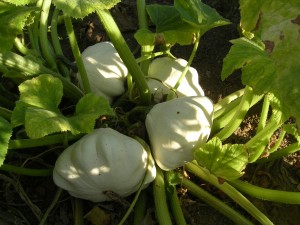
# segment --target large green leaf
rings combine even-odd
[[[233,46],[224,61],[224,65],[221,77],[225,78],[235,69],[242,68],[242,81],[253,88],[255,92],[259,94],[269,92],[277,98],[282,112],[287,116],[293,116],[297,118],[298,125],[300,125],[300,100],[300,46],[299,41],[300,19],[300,2],[297,0],[286,1],[276,0],[260,2],[260,4],[256,4],[250,1],[244,0],[240,0],[241,16],[241,25],[244,32],[251,33],[256,43],[259,38],[266,47],[262,50],[257,49],[256,53],[252,55],[255,43],[250,41],[248,42],[244,39],[237,40],[233,41]],[[236,65],[233,64],[238,61]]]
[[[5,159],[7,153],[8,145],[10,138],[12,134],[12,128],[9,122],[4,119],[1,116],[0,118],[0,166],[2,165]]]
[[[227,180],[233,180],[238,178],[242,176],[245,168],[248,162],[248,154],[244,146],[239,144],[228,144],[222,145],[221,139],[214,137],[209,141],[202,147],[195,149],[194,155],[195,159],[199,165],[204,167],[210,171],[213,174],[220,178]]]
[[[27,26],[28,18],[31,14],[34,11],[38,9],[36,7],[16,6],[7,3],[1,2],[0,3],[0,21],[2,21],[0,24],[0,52],[4,52],[9,51],[12,49],[14,40],[17,36],[17,35],[21,34],[23,29],[26,24]]]
[[[22,5],[26,5],[35,3],[38,1],[36,0],[1,0],[4,2],[10,3],[18,6]]]
[[[180,14],[174,6],[170,6],[154,4],[146,7],[147,12],[151,20],[155,25],[155,33],[150,32],[152,31],[139,29],[135,35],[136,40],[138,41],[140,45],[144,45],[163,44],[173,44],[177,43],[181,45],[188,45],[193,43],[193,38],[198,31],[196,28],[185,22],[181,18]]]
[[[53,3],[67,15],[74,18],[83,18],[89,14],[94,12],[97,10],[105,9],[109,9],[113,7],[115,5],[121,1],[119,0],[66,0],[53,0]]]
[[[61,81],[51,75],[40,75],[40,76],[24,82],[19,86],[20,95],[20,99],[17,103],[12,115],[11,121],[13,126],[25,125],[26,134],[31,138],[40,138],[52,133],[69,131],[73,134],[84,133],[88,133],[92,131],[94,127],[96,119],[103,115],[113,115],[113,112],[107,100],[100,96],[95,95],[91,93],[86,95],[77,103],[74,115],[67,117],[61,113],[58,107],[61,101],[63,94],[63,87]]]
[[[181,18],[186,22],[197,28],[201,31],[201,35],[207,31],[212,28],[229,24],[229,21],[223,18],[216,10],[205,4],[200,1],[202,0],[175,0],[175,7],[179,12],[181,14]]]

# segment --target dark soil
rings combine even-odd
[[[215,8],[224,17],[230,20],[233,24],[213,29],[202,36],[199,48],[193,65],[198,71],[200,78],[200,83],[206,94],[215,102],[235,91],[243,88],[239,72],[222,81],[220,77],[223,60],[231,45],[229,41],[239,37],[238,27],[239,19],[238,0],[224,0],[219,1],[209,0],[204,2]],[[46,211],[54,197],[57,190],[51,178],[33,178],[4,173],[0,177],[0,189],[2,193],[0,197],[0,225],[7,225],[38,224],[38,221]],[[300,158],[295,154],[285,159],[270,163],[255,165],[249,165],[244,179],[259,186],[281,190],[299,191],[298,187],[300,182]],[[183,189],[177,189],[188,225],[229,225],[233,224],[231,220]],[[296,205],[289,205],[266,202],[256,199],[248,198],[277,225],[300,225],[300,208]],[[133,37],[137,27],[134,1],[126,0],[112,11],[125,37],[132,49],[138,53],[138,45]],[[83,212],[88,215],[94,207],[101,215],[96,222],[92,223],[85,219],[85,224],[104,225],[117,224],[125,213],[127,206],[118,202],[95,204],[82,200]],[[100,23],[94,15],[90,16],[82,21],[75,21],[75,26],[81,50],[94,43],[108,39]],[[64,192],[49,215],[46,224],[53,225],[60,225],[73,224],[74,199]],[[259,106],[248,114],[233,138],[232,142],[244,142],[250,139],[257,126]],[[235,209],[239,211],[251,220],[250,216],[237,206],[237,204],[220,192],[202,181],[190,176],[192,180],[206,189]],[[19,165],[27,157],[29,162],[41,161],[48,157],[47,153],[37,156],[33,149],[32,152],[17,152],[18,156],[10,155],[8,159]],[[152,203],[151,187],[146,193],[149,198],[149,209],[143,225],[152,225],[157,224]],[[191,52],[191,46],[175,46],[172,52],[176,57],[187,58]],[[66,39],[63,35],[62,43],[66,43],[65,52],[68,57],[73,58]],[[154,1],[149,2],[170,4],[170,1]],[[132,201],[131,195],[126,201]],[[286,140],[285,145],[289,144],[290,140]],[[132,224],[129,218],[128,224]],[[99,222],[99,218],[104,220]]]

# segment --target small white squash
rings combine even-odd
[[[127,67],[125,65],[111,42],[101,42],[96,44],[85,49],[82,53],[82,57],[84,65],[86,69],[91,89],[94,93],[104,97],[111,102],[113,101],[114,97],[121,95],[125,92],[124,83],[125,85],[125,79],[128,73]],[[82,87],[82,83],[81,78],[79,73],[77,73],[76,76],[79,82],[79,86]]]
[[[200,146],[206,142],[210,134],[213,118],[213,105],[210,99],[206,97],[199,97],[184,97],[156,104],[147,115],[145,123],[151,146],[154,159],[160,168],[167,171],[175,169],[182,166],[193,159],[193,148],[195,145]]]
[[[177,82],[187,64],[186,60],[180,58],[176,59],[173,59],[169,57],[163,57],[153,60],[150,65],[148,75],[149,76],[148,83],[150,90],[153,95],[156,102],[160,102],[163,100],[163,96],[169,93],[170,88],[173,88]],[[199,83],[199,79],[198,74],[196,68],[190,67],[185,77],[182,81],[177,90],[177,97],[196,96],[204,96],[204,92]],[[154,77],[156,79],[150,79]]]
[[[57,159],[53,173],[53,178],[56,185],[66,190],[73,196],[95,202],[112,200],[105,194],[105,191],[111,191],[120,196],[125,197],[137,191],[140,186],[147,170],[148,172],[144,187],[154,180],[156,173],[154,162],[151,156],[150,161],[147,168],[148,155],[146,151],[139,142],[132,138],[122,134],[117,131],[110,128],[99,128],[88,134],[67,148]]]

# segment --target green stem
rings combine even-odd
[[[146,11],[146,5],[145,0],[137,0],[137,8],[139,25],[139,29],[142,29],[147,30],[148,28],[147,18]],[[146,57],[151,55],[154,48],[154,45],[144,45],[146,46],[141,46],[141,57]],[[145,77],[146,76],[147,76],[150,63],[150,59],[147,60],[143,61],[142,61],[140,65],[142,71]]]
[[[172,212],[172,214],[174,217],[175,221],[177,225],[186,225],[185,217],[184,217],[180,203],[177,193],[177,190],[175,185],[170,184],[169,187],[169,200]],[[169,171],[165,173],[168,181],[169,180],[170,180],[172,175]]]
[[[255,162],[260,163],[265,163],[267,162],[276,160],[288,155],[294,153],[298,151],[300,151],[300,144],[298,143],[294,143],[271,154],[266,158],[261,158],[255,161]]]
[[[168,54],[167,52],[161,51],[160,52],[150,53],[152,54],[142,56],[136,59],[136,62],[139,63],[140,63],[146,60],[154,58],[158,56],[165,55],[163,54]]]
[[[73,200],[73,207],[74,205],[73,209],[74,213],[73,212],[74,220],[74,225],[84,225],[83,216],[83,200],[76,198],[72,198]]]
[[[211,134],[213,134],[223,128],[231,122],[238,111],[238,107],[240,106],[242,99],[242,97],[239,97],[239,98],[230,103],[229,103],[228,107],[220,109],[221,110],[217,111],[217,118],[214,118],[213,125],[211,130]],[[262,99],[263,95],[257,96],[259,95],[254,95],[253,97],[249,108],[253,107],[255,105]],[[223,112],[221,116],[218,112],[220,111],[224,111]]]
[[[0,107],[0,117],[4,117],[3,118],[10,121],[12,113],[12,111],[7,109],[3,107]]]
[[[244,87],[243,89],[241,89],[232,93],[219,101],[214,105],[214,111],[217,112],[220,110],[224,109],[224,108],[226,109],[228,105],[229,104],[235,100],[243,96],[245,89]]]
[[[246,143],[245,146],[248,150],[250,156],[249,158],[249,162],[252,163],[254,162],[260,157],[264,150],[266,145],[269,143],[269,140],[272,135],[283,123],[284,122],[280,122],[280,117],[278,114],[282,114],[279,111],[277,114],[273,114],[270,120],[266,126]]]
[[[270,103],[269,99],[267,95],[265,95],[264,98],[263,104],[260,116],[260,120],[258,125],[257,127],[257,131],[256,131],[257,133],[261,131],[266,125],[266,123],[268,115]]]
[[[264,200],[288,204],[300,204],[300,193],[298,192],[293,192],[276,190],[268,189],[256,186],[242,181],[237,179],[237,180],[227,182],[242,192],[253,197]]]
[[[73,54],[80,74],[85,94],[90,93],[91,91],[87,73],[82,59],[81,55],[76,38],[73,27],[72,21],[70,17],[66,15],[64,15],[64,20],[70,43]]]
[[[145,189],[145,182],[148,176],[149,176],[149,172],[151,171],[151,161],[153,160],[149,146],[148,146],[144,140],[136,136],[134,138],[143,146],[147,153],[147,159],[146,172],[142,180],[139,188],[136,193],[134,198],[130,205],[130,206],[120,222],[119,221],[118,225],[123,225],[129,216],[137,202],[139,198],[141,192],[144,187]]]
[[[253,223],[248,220],[243,216],[233,209],[217,198],[201,188],[201,187],[195,184],[191,181],[183,177],[182,180],[182,185],[187,188],[188,192],[189,192],[211,206],[230,219],[235,223],[241,225],[253,225]]]
[[[63,191],[61,188],[58,188],[54,197],[50,205],[47,209],[43,216],[42,217],[39,223],[39,225],[43,225],[46,224],[47,219],[49,215],[57,203]]]
[[[149,88],[144,75],[141,69],[137,63],[131,51],[123,37],[109,10],[104,9],[99,11],[98,9],[97,14],[101,21],[104,27],[114,46],[115,47],[124,63],[127,67],[129,72],[132,76],[136,84],[139,91],[141,102],[146,105],[149,105],[151,101],[151,96]]]
[[[7,164],[2,164],[2,167],[1,165],[0,170],[6,171],[22,175],[31,176],[51,176],[52,174],[52,169],[33,169],[20,167]]]
[[[253,91],[251,87],[247,86],[245,88],[245,92],[240,103],[236,112],[232,118],[226,126],[219,132],[214,136],[216,136],[220,138],[221,140],[225,140],[226,139],[234,133],[239,126],[243,120],[250,107],[252,101],[253,95]]]
[[[57,55],[63,56],[64,55],[62,50],[61,45],[59,41],[57,28],[59,12],[60,10],[57,8],[55,8],[53,12],[53,13],[51,21],[51,39],[56,56]],[[70,78],[70,74],[69,70],[63,63],[59,62],[58,63],[59,67],[61,72],[65,77]]]
[[[284,139],[285,136],[287,132],[283,130],[282,130],[274,146],[268,150],[268,154],[269,152],[270,154],[278,150],[281,144]]]
[[[147,203],[146,205],[147,199],[147,194],[145,190],[142,190],[140,194],[138,200],[135,205],[134,212],[134,220],[133,224],[136,225],[140,225],[144,219],[146,214],[146,209]]]
[[[41,10],[40,25],[39,33],[40,41],[40,46],[44,57],[50,68],[56,71],[57,69],[56,61],[51,48],[50,43],[48,39],[48,21],[49,13],[51,5],[51,0],[44,0],[43,3]]]
[[[26,55],[30,55],[28,54],[32,53],[32,50],[28,49],[21,41],[17,36],[14,40],[14,46],[21,54]]]
[[[182,72],[182,73],[180,77],[175,85],[172,90],[168,93],[167,100],[169,100],[173,99],[178,88],[182,81],[185,77],[193,61],[199,45],[200,39],[200,33],[198,33],[197,36],[196,41],[193,48],[192,52],[187,63],[187,64]]]
[[[62,81],[66,95],[68,95],[73,102],[77,102],[83,95],[83,94],[79,88],[72,83],[67,79],[63,77],[59,74],[48,68],[28,58],[26,58],[15,53],[11,52],[8,52],[4,53],[0,53],[0,64],[4,65],[10,69],[14,69],[19,71],[27,76],[36,76],[42,74],[49,74],[54,76],[58,78]]]
[[[153,183],[153,190],[155,207],[156,217],[160,225],[172,225],[172,221],[169,212],[166,195],[165,190],[164,172],[157,166],[156,168],[157,174],[155,179]]]
[[[40,19],[41,11],[36,10],[34,14],[34,23],[29,26],[29,35],[31,47],[40,57],[41,55],[39,40],[39,29]],[[36,6],[40,9],[41,9],[43,2],[43,0],[38,0],[36,4]]]
[[[74,135],[67,133],[60,133],[62,134],[57,134],[51,135],[36,139],[17,139],[13,140],[13,139],[9,141],[8,149],[21,149],[32,148],[49,145],[64,143],[66,136],[68,141],[73,141],[78,140],[81,136],[82,138],[83,134],[75,135]]]
[[[228,183],[226,182],[220,184],[217,177],[211,174],[206,170],[205,170],[193,162],[190,162],[186,164],[185,168],[200,178],[208,182],[216,187],[222,191],[226,194],[238,204],[243,208],[263,225],[273,225],[273,223],[258,209],[246,198],[241,193]]]

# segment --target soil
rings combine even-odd
[[[196,57],[192,66],[196,68],[200,77],[200,83],[208,97],[217,102],[224,97],[237,90],[243,88],[239,71],[234,74],[223,82],[220,77],[223,60],[231,45],[229,41],[239,37],[238,27],[239,19],[238,0],[224,0],[218,1],[210,0],[202,1],[212,6],[224,17],[232,21],[230,25],[216,28],[209,31],[202,36],[199,48]],[[2,194],[0,198],[0,225],[9,225],[38,224],[38,220],[48,208],[56,193],[57,189],[51,178],[39,178],[19,176],[3,172],[0,176],[2,181],[0,187]],[[269,163],[248,166],[244,179],[259,186],[281,190],[299,191],[300,175],[300,157],[297,153],[284,159]],[[182,188],[178,188],[178,193],[188,225],[232,225],[232,221]],[[131,202],[132,196],[121,201],[96,204],[82,200],[83,211],[86,215],[85,224],[95,224],[112,225],[117,223],[126,211],[127,205],[124,201]],[[300,207],[296,205],[290,205],[266,202],[248,197],[251,201],[273,221],[275,225],[300,225]],[[112,12],[120,26],[125,37],[133,51],[138,52],[137,44],[133,37],[137,27],[134,1],[127,0],[118,5]],[[91,15],[82,21],[74,21],[78,40],[81,50],[94,43],[108,39],[96,16]],[[53,225],[60,225],[73,224],[73,218],[74,200],[64,191],[58,202],[49,215],[46,224]],[[259,105],[250,111],[232,139],[232,142],[241,143],[250,139],[254,133],[258,122]],[[234,202],[219,191],[202,181],[190,175],[190,179],[210,192],[252,220],[252,218]],[[36,155],[35,148],[31,151],[23,152],[17,152],[18,156],[10,154],[8,160],[13,159],[15,164],[17,159],[21,162],[26,158],[31,157],[29,161],[42,160],[48,155]],[[151,197],[151,188],[145,192],[149,199],[149,206],[143,225],[152,225],[157,224]],[[176,57],[187,58],[191,52],[191,46],[174,46],[172,52]],[[88,215],[95,211],[99,213],[98,222],[91,222]],[[71,52],[68,48],[67,39],[63,36],[62,43],[66,43],[64,50],[66,55],[72,58]],[[154,0],[147,2],[170,4],[172,1]],[[288,145],[293,139],[287,139],[283,144]],[[126,224],[132,224],[131,217]],[[104,219],[100,223],[99,218]],[[253,219],[253,224],[257,224]]]

